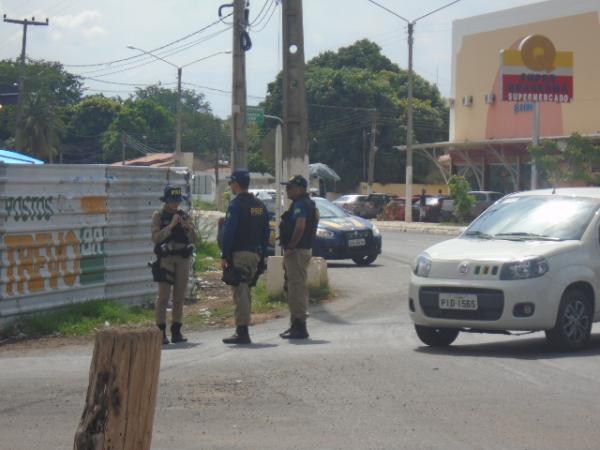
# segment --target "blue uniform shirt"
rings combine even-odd
[[[236,233],[241,221],[242,210],[239,199],[236,197],[230,202],[226,217],[223,234],[222,255],[222,259],[231,259],[234,251],[254,251],[258,250],[255,245],[243,242],[236,242]],[[265,207],[262,217],[262,234],[260,237],[260,249],[262,254],[266,256],[270,234],[268,214]]]

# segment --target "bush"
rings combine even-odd
[[[470,195],[467,193],[471,190],[468,181],[462,176],[453,175],[449,182],[449,187],[451,196],[454,200],[454,210],[457,217],[460,222],[465,222],[469,221],[472,209],[476,200]]]

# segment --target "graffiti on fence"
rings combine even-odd
[[[47,197],[41,196],[19,196],[17,197],[7,197],[5,204],[5,210],[8,218],[12,218],[17,222],[21,221],[23,222],[36,220],[40,221],[44,220],[49,221],[54,214],[53,201],[54,200],[52,196]]]
[[[40,232],[28,234],[8,234],[4,236],[4,249],[2,257],[2,265],[4,269],[2,275],[3,297],[8,297],[45,292],[80,285],[84,286],[104,282],[105,264],[105,227],[91,227],[74,230],[51,232]]]

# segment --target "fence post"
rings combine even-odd
[[[142,329],[108,329],[97,332],[91,367],[86,402],[79,426],[75,435],[74,450],[150,450],[152,431],[159,375],[162,335],[157,328],[144,328]]]

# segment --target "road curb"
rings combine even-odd
[[[409,223],[398,221],[374,221],[371,222],[382,230],[390,230],[404,232],[451,236],[458,236],[467,228],[462,226],[453,226],[441,225],[430,223]]]

